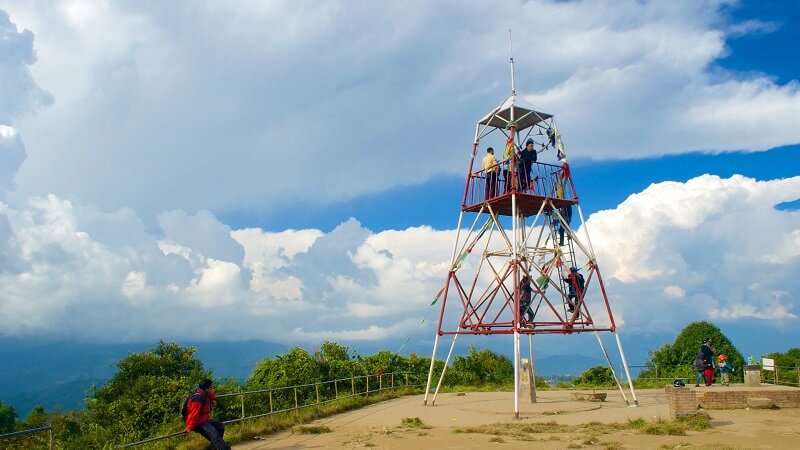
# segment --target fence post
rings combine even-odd
[[[354,397],[355,393],[355,386],[354,381],[355,377],[351,377],[352,394]]]
[[[316,397],[316,401],[318,407],[320,403],[320,401],[319,384],[315,384]]]
[[[800,367],[799,365],[796,369],[797,373],[797,377],[798,387],[800,387]]]
[[[378,376],[379,384],[379,391],[382,391],[382,374]]]
[[[391,388],[394,388],[394,374],[392,371],[391,376]]]
[[[244,395],[242,392],[241,386],[239,389],[240,392],[239,397],[240,395],[241,407],[241,418],[244,419],[245,417],[245,410],[244,399]]]
[[[270,390],[268,391],[269,395],[269,399],[270,413],[274,412],[273,411],[273,401],[272,390]]]
[[[405,385],[408,386],[409,384],[409,376],[407,372],[405,375]]]
[[[53,425],[51,422],[49,432],[49,450],[53,450],[54,448],[53,429]]]
[[[776,386],[779,385],[779,378],[778,371],[778,367],[776,364],[774,367],[774,382]]]
[[[335,399],[338,399],[338,382],[336,381],[334,381]]]
[[[369,375],[367,375],[366,378],[366,389],[365,393],[368,398],[369,390]]]
[[[297,388],[293,386],[295,405],[295,413],[299,415],[299,409],[297,394]]]
[[[657,362],[655,365],[655,375],[657,381],[660,377],[659,376],[659,368]]]

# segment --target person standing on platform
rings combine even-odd
[[[488,147],[486,156],[482,160],[482,164],[485,174],[485,187],[484,192],[486,201],[496,196],[498,180],[498,172],[499,168],[496,159],[494,155],[494,151],[492,147]]]
[[[520,153],[520,160],[518,166],[518,175],[522,191],[530,189],[530,185],[532,180],[532,172],[534,165],[537,161],[537,153],[534,149],[534,142],[530,137],[526,142],[525,148]]]
[[[721,384],[724,386],[729,386],[730,380],[730,373],[734,371],[734,369],[732,365],[726,361],[726,354],[720,354],[717,358],[718,365],[721,376]]]
[[[714,374],[715,370],[715,357],[713,348],[711,346],[711,338],[706,338],[701,346],[701,351],[703,354],[703,358],[705,365],[705,370],[706,386],[710,387],[713,383]]]
[[[697,354],[694,364],[698,374],[697,377],[695,387],[700,387],[700,383],[705,383],[705,366],[704,355],[702,351]]]

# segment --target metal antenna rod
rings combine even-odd
[[[511,78],[511,91],[512,95],[515,95],[515,75],[514,70],[513,49],[512,32],[509,28],[509,33],[510,55]]]

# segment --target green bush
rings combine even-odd
[[[210,373],[203,370],[202,362],[195,357],[195,349],[182,347],[174,343],[166,343],[161,341],[155,349],[131,354],[117,363],[118,371],[103,387],[94,390],[87,401],[87,409],[91,422],[107,432],[117,443],[134,441],[161,433],[171,432],[181,428],[180,408],[184,400],[202,378],[210,377]]]
[[[456,385],[469,385],[478,386],[490,384],[497,385],[513,383],[514,377],[513,363],[507,356],[497,354],[488,349],[476,351],[475,347],[471,346],[467,355],[455,357],[452,366],[447,372],[445,379],[447,384]]]
[[[598,387],[613,387],[615,384],[612,371],[609,367],[601,366],[596,366],[589,369],[572,381],[576,386]]]

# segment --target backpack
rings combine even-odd
[[[191,395],[187,396],[182,405],[181,411],[181,415],[184,422],[185,422],[188,416],[188,402],[190,398],[191,398],[193,394],[189,394]]]

